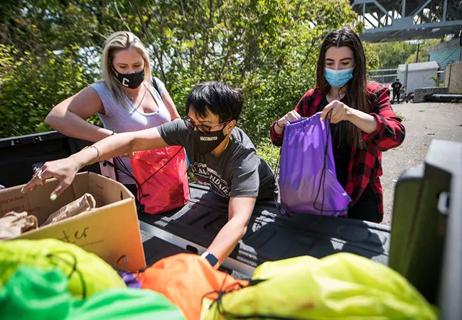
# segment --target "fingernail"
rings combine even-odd
[[[51,193],[50,198],[50,200],[54,201],[54,199],[55,201],[57,197],[56,193]]]
[[[20,191],[21,193],[25,193],[25,190],[23,186]]]

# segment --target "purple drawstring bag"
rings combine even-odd
[[[141,285],[138,279],[137,280],[137,276],[135,273],[123,271],[118,271],[119,276],[120,276],[125,283],[127,287],[135,289],[140,289],[141,287]]]
[[[333,155],[329,123],[320,119],[320,112],[311,117],[286,124],[280,158],[279,186],[281,201],[281,214],[294,213],[315,214],[333,216],[346,216],[349,204],[351,200],[349,196],[337,180],[336,175],[335,163]]]

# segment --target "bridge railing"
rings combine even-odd
[[[398,69],[396,68],[393,68],[389,69],[378,69],[369,71],[368,75],[368,79],[384,84],[393,82],[398,76]]]

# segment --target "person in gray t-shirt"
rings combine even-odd
[[[135,151],[159,148],[169,145],[180,145],[184,147],[191,163],[191,170],[199,180],[208,182],[214,192],[229,199],[228,208],[228,221],[217,234],[207,250],[202,256],[214,266],[219,265],[232,251],[244,234],[257,199],[275,199],[276,189],[274,174],[267,164],[256,155],[255,147],[245,133],[236,126],[243,104],[243,98],[240,92],[220,82],[206,82],[196,86],[187,98],[186,105],[187,118],[163,124],[159,127],[110,136],[66,158],[45,163],[23,189],[28,190],[43,183],[44,179],[55,177],[59,183],[50,198],[54,198],[70,185],[76,172],[85,165]]]
[[[225,137],[225,148],[218,155],[210,152],[202,153],[199,151],[201,142],[197,142],[196,133],[192,127],[192,120],[187,119],[175,121],[161,125],[158,129],[161,136],[168,145],[182,145],[185,149],[190,163],[190,170],[200,182],[204,182],[210,184],[211,189],[220,196],[228,198],[233,197],[252,197],[262,199],[275,199],[275,181],[273,172],[267,164],[256,155],[255,147],[246,134],[240,128],[234,127],[229,135]]]

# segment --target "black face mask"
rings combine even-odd
[[[144,80],[144,70],[141,71],[128,74],[118,73],[115,69],[114,72],[117,79],[122,86],[132,89],[138,88]]]
[[[193,134],[195,149],[201,154],[209,153],[215,149],[226,137],[222,130],[218,131],[214,131],[209,133],[205,133],[198,130],[193,131]]]

